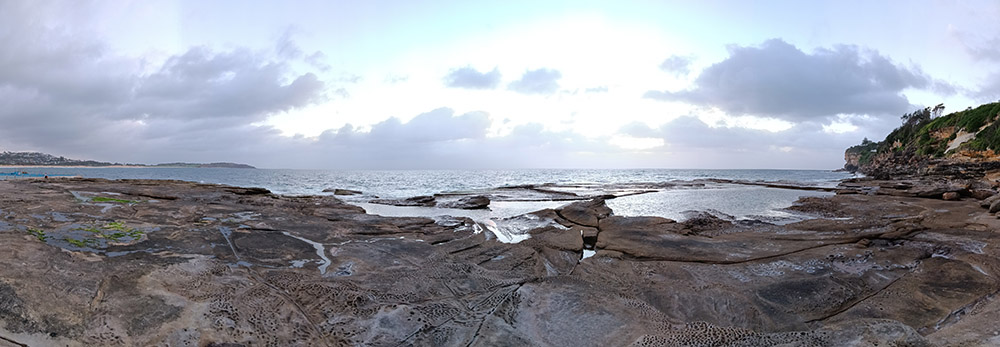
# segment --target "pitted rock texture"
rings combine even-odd
[[[819,218],[781,226],[762,223],[734,223],[706,218],[680,223],[665,218],[617,216],[598,198],[532,214],[556,223],[530,231],[533,237],[516,244],[499,243],[471,219],[380,218],[330,196],[298,197],[275,196],[265,190],[171,181],[118,181],[63,179],[0,181],[0,346],[40,345],[81,346],[337,346],[356,345],[379,346],[774,346],[877,346],[1000,345],[996,323],[1000,316],[1000,264],[995,242],[1000,223],[975,201],[860,194],[804,199],[795,207]],[[596,249],[596,255],[581,260],[584,249]]]

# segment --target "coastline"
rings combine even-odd
[[[158,168],[155,166],[142,166],[128,165],[106,166],[62,166],[58,165],[46,166],[40,166],[18,165],[0,165],[0,169],[13,168],[67,168],[71,169],[88,168]]]
[[[0,165],[0,169],[9,168],[69,168],[73,169],[86,168],[190,168],[194,169],[207,168],[215,168],[213,167],[180,166],[164,166],[152,165],[148,166],[130,165],[95,166],[64,166],[60,165],[42,166],[14,165]],[[233,168],[236,169],[245,169],[243,168]]]

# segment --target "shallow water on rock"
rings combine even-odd
[[[608,200],[607,205],[613,210],[615,215],[626,216],[656,216],[681,221],[687,219],[686,211],[717,211],[738,219],[761,219],[768,222],[794,221],[805,217],[783,209],[789,207],[801,197],[814,196],[830,196],[834,193],[750,186],[725,185],[717,187],[710,187],[702,189],[687,189],[667,190],[651,193],[629,196]]]

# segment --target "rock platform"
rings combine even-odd
[[[600,197],[530,214],[540,224],[520,243],[501,243],[483,226],[469,219],[390,218],[371,215],[332,196],[281,197],[262,189],[167,181],[51,178],[0,181],[0,346],[148,346],[400,346],[773,346],[979,346],[1000,345],[1000,255],[996,244],[1000,221],[970,197],[950,201],[903,194],[851,194],[802,199],[792,208],[818,217],[785,225],[615,216]],[[596,252],[584,259],[584,249]]]

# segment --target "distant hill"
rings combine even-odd
[[[35,152],[5,152],[0,153],[0,165],[38,166],[105,166],[122,165],[117,163],[102,162],[90,160],[76,160],[63,157],[58,157],[47,154]]]
[[[137,164],[128,164],[104,162],[89,160],[77,160],[43,153],[33,152],[12,152],[6,151],[0,153],[0,165],[31,166],[76,166],[95,167],[118,166],[126,165],[131,166],[158,167],[212,168],[237,168],[256,169],[253,166],[244,164],[221,162],[202,164],[204,163],[166,163],[153,165]]]
[[[876,142],[865,139],[861,144],[848,148],[845,152],[846,170],[880,178],[889,178],[943,171],[955,171],[972,176],[991,173],[1000,165],[1000,102],[987,104],[942,116],[943,105],[920,110],[901,116],[903,124],[894,130],[882,141]]]
[[[255,167],[250,165],[244,164],[224,162],[209,163],[205,164],[199,163],[186,163],[179,162],[175,163],[162,163],[153,166],[158,167],[177,167],[200,168],[234,168],[255,169]]]

